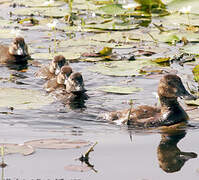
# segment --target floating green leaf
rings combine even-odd
[[[65,58],[66,56],[66,59],[71,60],[75,60],[80,58],[81,54],[79,51],[79,53],[77,52],[71,52],[67,51],[69,52],[58,52],[54,54],[50,53],[36,53],[31,56],[33,59],[45,59],[49,60],[53,59],[54,56],[62,54]]]
[[[199,45],[197,44],[193,44],[195,45],[188,45],[182,48],[182,51],[189,54],[199,55]]]
[[[190,31],[176,30],[172,30],[174,31],[165,32],[159,33],[161,32],[155,31],[150,32],[150,35],[156,40],[161,42],[165,42],[169,43],[174,44],[179,41],[184,37],[190,42],[199,42],[199,35],[196,33]]]
[[[164,57],[162,58],[157,58],[151,61],[161,64],[167,62],[169,62],[170,58],[171,57]]]
[[[130,94],[141,91],[143,89],[141,88],[135,87],[131,87],[115,86],[105,86],[98,88],[99,90],[110,93],[121,94]]]
[[[199,106],[199,99],[195,99],[197,100],[187,100],[184,102],[188,105]]]
[[[17,24],[13,24],[15,23],[9,20],[0,19],[0,27],[12,27],[16,25]],[[2,28],[1,31],[3,30]],[[5,30],[5,29],[4,28],[4,30]]]
[[[14,0],[14,3],[20,3],[20,5],[22,5],[30,7],[52,7],[52,6],[54,7],[61,6],[65,4],[63,1],[56,1],[40,0],[27,0],[29,1],[25,0]]]
[[[9,88],[0,88],[0,107],[13,107],[16,109],[39,109],[43,106],[48,105],[54,101],[54,98],[50,96],[43,95],[40,91],[28,89]]]
[[[104,47],[100,52],[99,50],[99,54],[102,56],[107,56],[111,54],[112,54],[112,48],[108,47]]]
[[[193,68],[192,73],[193,71],[195,81],[199,82],[199,65],[197,65]]]
[[[58,7],[51,7],[47,8],[23,8],[15,9],[13,12],[13,14],[23,16],[28,16],[26,15],[31,16],[31,15],[40,16],[55,17],[57,18],[66,16],[69,12],[70,11],[66,8]]]
[[[61,41],[59,45],[59,47],[65,47],[63,48],[70,47],[76,47],[76,52],[87,52],[89,47],[89,49],[93,49],[95,50],[98,46],[101,50],[102,47],[117,48],[131,48],[132,46],[131,42],[135,42],[136,41],[126,39],[126,41],[125,42],[125,38],[120,38],[120,42],[119,39],[119,34],[117,39],[113,34],[109,36],[108,37],[107,33],[102,33],[102,36],[97,36],[97,34],[92,36],[87,37],[78,39],[72,39],[65,41]],[[122,35],[121,32],[120,35]],[[116,38],[114,39],[113,39],[114,37]],[[103,37],[104,34],[104,39]]]
[[[123,14],[125,12],[125,8],[124,10],[121,4],[110,4],[103,6],[98,9],[104,12],[108,15],[114,15]]]
[[[189,19],[188,19],[186,14],[174,13],[170,14],[170,15],[159,18],[159,21],[160,19],[162,23],[163,21],[163,24],[161,23],[163,26],[164,27],[169,27],[171,29],[175,29],[180,27],[182,30],[182,25],[186,25],[197,26],[199,25],[199,21],[198,16],[197,14],[189,14]]]
[[[189,1],[185,0],[172,0],[171,2],[167,4],[167,8],[170,10],[175,11],[179,11],[181,8],[186,7],[190,5],[192,6],[191,12],[189,13],[192,13],[199,14],[199,5],[198,0],[187,0]]]
[[[122,23],[118,23],[114,21],[110,21],[112,22],[109,22],[102,24],[85,25],[84,29],[85,28],[92,29],[109,30],[117,31],[122,30],[129,30],[136,29],[138,25],[138,24]]]
[[[87,146],[91,143],[90,142],[82,140],[75,140],[59,139],[39,139],[41,140],[36,140],[30,141],[23,143],[26,145],[32,146],[36,148],[49,149],[63,149],[74,148],[78,148],[82,147]]]
[[[95,65],[90,67],[89,70],[95,72],[96,72],[107,75],[114,76],[133,76],[141,74],[139,72],[139,71],[142,67],[147,66],[158,66],[157,64],[149,60],[138,60],[134,61],[115,61],[107,63],[103,63],[99,62],[99,63]]]
[[[161,14],[165,15],[163,14],[168,14],[168,12],[166,10],[166,5],[160,0],[136,0],[134,1],[140,4],[140,6],[138,6],[139,9],[146,12],[151,13]]]
[[[9,29],[1,29],[0,32],[0,38],[7,38],[5,39],[9,38],[13,38],[17,36],[13,33],[10,32],[13,32]]]
[[[6,151],[4,153],[5,155],[10,154],[21,153],[19,154],[25,155],[29,155],[34,153],[35,151],[33,147],[28,145],[11,144],[9,143],[0,143],[0,147],[4,146],[2,147],[4,147],[4,151]]]

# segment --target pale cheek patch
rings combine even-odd
[[[18,50],[17,48],[16,54],[20,56],[23,55],[23,51],[20,47]]]
[[[58,75],[60,71],[60,69],[58,68],[56,68],[55,73],[55,75]]]
[[[164,113],[162,117],[163,117],[163,120],[167,119],[169,113]]]

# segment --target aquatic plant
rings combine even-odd
[[[0,164],[0,167],[4,168],[5,167],[8,165],[4,162],[4,145],[2,145],[1,148],[1,154],[2,160]]]
[[[53,54],[57,53],[56,52],[57,43],[56,42],[56,29],[58,22],[58,20],[53,20],[53,22],[52,23],[48,23],[47,26],[53,31],[54,35],[54,45]]]
[[[47,1],[46,1],[42,4],[46,6],[50,6],[54,5],[55,1],[53,0],[49,0]]]
[[[181,8],[179,11],[180,12],[187,15],[188,23],[190,28],[190,17],[189,16],[192,6],[189,5],[189,6]]]

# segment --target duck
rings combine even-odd
[[[17,36],[9,46],[1,45],[0,46],[0,64],[10,64],[17,63],[21,64],[23,63],[27,63],[27,58],[30,57],[28,52],[28,48],[23,37]]]
[[[177,102],[178,97],[183,98],[186,100],[196,100],[196,97],[189,93],[185,88],[182,82],[180,77],[175,74],[165,74],[160,80],[158,87],[158,94],[160,103],[160,107],[155,106],[143,105],[138,106],[138,107],[110,112],[103,114],[102,117],[107,120],[113,122],[119,122],[122,124],[126,124],[132,127],[146,128],[155,127],[163,127],[163,126],[167,127],[179,123],[183,122],[187,122],[189,118],[187,113],[185,111],[181,106],[178,101]]]
[[[35,74],[36,77],[48,80],[52,79],[56,77],[60,71],[62,66],[67,65],[69,65],[68,61],[67,61],[63,55],[58,55],[56,56],[55,56],[51,62],[47,65],[42,66]]]
[[[65,92],[69,93],[80,94],[86,91],[84,87],[84,83],[83,78],[81,73],[77,72],[73,72],[69,77],[67,81],[65,83],[66,89],[65,87]]]
[[[62,90],[60,89],[65,89],[65,84],[67,80],[72,73],[73,72],[71,67],[69,66],[65,66],[67,65],[63,66],[62,66],[60,71],[58,75],[54,78],[50,79],[44,84],[44,88],[47,92],[51,92],[59,89]]]
[[[71,104],[75,106],[73,107],[83,107],[84,105],[85,100],[89,99],[88,98],[88,96],[85,92],[87,91],[84,86],[84,83],[83,78],[81,73],[77,72],[73,72],[65,82],[65,89],[62,90],[62,92],[56,93],[55,97],[61,102],[64,104]]]

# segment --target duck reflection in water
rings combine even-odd
[[[63,105],[67,108],[71,110],[79,110],[84,111],[86,108],[85,103],[87,99],[88,101],[88,95],[84,92],[85,93],[75,95],[71,94],[70,96],[72,96],[61,100],[60,100]]]
[[[171,173],[179,171],[185,163],[187,161],[190,159],[198,157],[197,156],[197,154],[193,152],[184,152],[180,150],[177,146],[178,142],[183,138],[185,137],[186,133],[184,130],[173,133],[166,133],[162,134],[160,143],[157,149],[157,154],[160,168],[166,172],[169,173]]]

